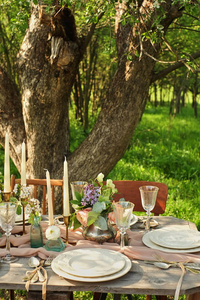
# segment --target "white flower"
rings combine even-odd
[[[20,197],[21,199],[25,199],[28,198],[29,194],[30,196],[31,191],[31,187],[25,186],[27,185],[23,185],[21,186]]]
[[[104,174],[103,173],[99,173],[97,177],[97,181],[99,182],[103,182]]]
[[[111,179],[107,179],[106,184],[106,186],[112,189],[112,193],[116,193],[117,191],[115,187],[115,185]]]
[[[59,227],[55,226],[57,225],[51,225],[53,226],[49,226],[46,230],[46,238],[49,240],[57,240],[60,236],[60,231]]]

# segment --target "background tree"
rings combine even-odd
[[[20,92],[12,79],[1,66],[0,73],[0,118],[0,143],[4,145],[5,131],[10,132],[11,156],[16,166],[20,171],[21,147],[22,140],[26,140],[27,148],[27,161],[28,175],[32,177],[45,177],[44,168],[49,170],[52,178],[61,178],[63,174],[63,160],[65,154],[69,163],[69,180],[94,178],[101,170],[106,176],[123,155],[128,145],[136,127],[143,114],[148,95],[149,85],[161,75],[153,73],[163,43],[168,44],[164,38],[170,26],[177,18],[181,18],[184,10],[190,9],[190,1],[159,1],[148,0],[138,2],[128,1],[91,1],[75,1],[70,7],[57,5],[53,7],[43,6],[39,3],[32,5],[29,27],[26,33],[17,57],[16,65]],[[80,63],[99,23],[115,17],[115,32],[117,55],[117,68],[102,104],[98,119],[90,134],[74,152],[70,154],[69,123],[69,101]],[[176,55],[174,63],[186,64],[185,57],[180,58]],[[72,12],[77,13],[78,19],[77,26]]]

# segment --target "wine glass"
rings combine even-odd
[[[86,186],[88,183],[85,181],[73,181],[75,182],[71,182],[70,185],[71,185],[72,197],[73,200],[76,200],[76,196],[75,194],[77,191],[80,195],[82,193],[84,186]]]
[[[147,219],[145,227],[145,230],[148,231],[150,230],[150,213],[153,209],[155,205],[156,201],[157,195],[159,188],[155,186],[143,186],[139,188],[140,192],[142,205],[144,209],[145,211],[146,209]]]
[[[120,244],[120,248],[123,249],[124,247],[124,236],[126,232],[127,229],[129,228],[132,215],[133,207],[134,209],[134,204],[130,202],[126,201],[121,201],[119,202],[113,203],[113,206],[115,218],[115,222],[117,226],[120,231],[120,237],[121,235]]]
[[[5,230],[6,240],[6,249],[7,253],[5,257],[2,258],[2,261],[6,263],[10,263],[16,261],[17,259],[17,258],[11,255],[10,252],[10,238],[11,232],[15,224],[15,219],[17,206],[15,203],[11,202],[4,202],[0,203],[0,224],[3,230],[4,232]]]

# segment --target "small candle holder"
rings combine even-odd
[[[10,202],[10,200],[11,192],[4,192],[2,193],[3,195],[3,201],[6,202]]]
[[[48,240],[45,245],[45,249],[49,251],[53,251],[60,252],[64,250],[65,249],[65,245],[61,239],[60,236],[60,228],[55,225],[50,225],[46,230],[46,237]]]
[[[70,215],[68,216],[64,216],[63,214],[64,225],[65,223],[66,229],[66,242],[64,243],[68,244],[69,240],[68,242],[68,229],[70,217]]]
[[[25,223],[25,208],[26,204],[25,203],[25,199],[22,199],[21,203],[22,205],[22,210],[23,224],[23,235],[26,234]]]

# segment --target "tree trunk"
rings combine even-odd
[[[123,155],[131,139],[135,129],[144,111],[153,72],[155,61],[143,53],[147,53],[154,57],[158,56],[160,44],[154,44],[154,48],[148,39],[143,41],[141,46],[138,32],[143,33],[150,29],[154,21],[155,15],[155,8],[151,1],[145,1],[138,9],[142,17],[141,22],[133,27],[129,24],[122,25],[121,19],[126,11],[126,0],[116,6],[116,23],[115,27],[118,58],[118,67],[104,101],[97,121],[91,133],[73,154],[69,154],[69,125],[68,112],[69,98],[79,63],[94,29],[94,25],[85,39],[79,40],[76,35],[74,20],[69,9],[62,9],[57,15],[57,24],[61,26],[51,28],[48,15],[42,14],[40,19],[38,6],[33,6],[30,23],[19,53],[17,63],[21,87],[22,107],[19,94],[4,72],[0,73],[1,79],[0,87],[3,92],[0,99],[1,121],[0,125],[1,135],[1,144],[4,144],[5,131],[9,132],[11,136],[11,156],[20,171],[21,149],[21,143],[25,138],[27,147],[27,168],[29,177],[42,178],[46,177],[44,169],[49,169],[52,178],[63,178],[63,164],[64,154],[68,158],[69,180],[84,180],[96,177],[98,173],[102,172],[107,175]],[[166,12],[166,17],[162,22],[165,32],[173,20],[179,16],[180,12],[175,5],[172,10],[170,0],[160,3]],[[60,21],[64,17],[68,22],[68,27],[64,29]],[[132,60],[127,59],[127,53],[131,54]],[[139,58],[135,55],[137,51],[141,54]]]

